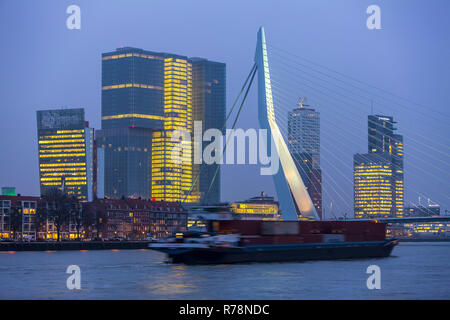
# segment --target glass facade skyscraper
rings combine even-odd
[[[172,158],[173,148],[179,143],[172,140],[172,130],[182,130],[192,135],[194,118],[193,87],[193,68],[191,60],[185,56],[147,51],[141,49],[125,47],[102,55],[102,129],[97,134],[98,147],[104,148],[104,196],[115,198],[126,197],[152,198],[156,200],[183,202],[198,202],[200,197],[198,189],[188,194],[195,178],[192,158],[192,141],[183,142],[186,151],[180,164]]]
[[[395,133],[395,123],[392,116],[376,115],[368,115],[368,154],[356,154],[354,157],[354,213],[356,218],[397,217],[403,217],[404,207],[404,184],[403,161],[403,136]]]
[[[301,177],[304,182],[313,203],[320,218],[322,217],[322,177],[320,165],[320,113],[307,105],[301,100],[299,104],[299,108],[294,109],[288,113],[288,146]]]
[[[84,116],[84,109],[63,109],[59,110],[53,110],[37,111],[38,146],[39,158],[40,185],[41,195],[45,194],[48,189],[55,188],[64,189],[68,195],[76,197],[81,201],[92,201],[94,197],[94,130],[89,128]]]
[[[366,154],[354,154],[354,214],[355,218],[369,218],[392,217],[393,213],[393,199],[392,176],[392,161],[388,154],[384,153],[370,153]]]
[[[192,137],[193,127],[192,86],[192,65],[186,57],[176,56],[166,56],[164,63],[164,103],[163,107],[164,117],[164,126],[163,130],[154,132],[152,142],[152,196],[157,200],[181,202],[198,202],[198,195],[195,191],[189,194],[193,181],[192,141],[183,141],[186,153],[175,159],[171,158],[173,149],[179,142],[172,141],[172,136],[173,130],[182,130],[189,133]]]
[[[134,48],[125,47],[109,53],[102,54],[102,129],[136,127],[154,129],[162,129],[163,126],[164,114],[163,104],[164,100],[164,54],[150,52]]]
[[[96,131],[96,141],[103,153],[103,164],[100,156],[98,165],[102,168],[104,181],[103,188],[104,196],[111,198],[130,197],[135,197],[150,198],[150,189],[151,175],[150,166],[152,130],[150,129],[131,127],[123,128],[109,128]]]
[[[104,195],[111,198],[130,197],[140,197],[149,199],[151,195],[151,177],[152,135],[154,130],[163,130],[164,120],[164,54],[149,52],[141,49],[125,47],[112,52],[102,54],[102,130],[97,131],[97,146],[104,149]]]
[[[224,135],[226,131],[224,127],[226,115],[226,65],[222,63],[200,58],[191,58],[193,78],[193,105],[194,121],[202,121],[202,133],[209,129],[213,128],[221,130]],[[220,164],[208,164],[203,163],[199,165],[194,163],[194,178],[200,172],[196,185],[194,187],[194,191],[199,193],[201,202],[211,204],[220,202],[221,189]],[[205,148],[206,144],[201,146]]]
[[[403,146],[403,136],[395,133],[395,123],[392,116],[376,115],[368,115],[368,132],[369,136],[368,141],[368,153],[386,153],[391,157],[392,163],[393,212],[393,215],[397,217],[402,217],[404,209],[404,199]]]

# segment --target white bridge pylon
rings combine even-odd
[[[274,182],[283,220],[292,221],[298,220],[295,203],[299,209],[302,217],[315,220],[319,220],[317,213],[296,166],[278,126],[275,119],[269,66],[264,29],[262,26],[258,31],[255,58],[255,63],[257,67],[258,76],[258,114],[260,127],[267,130],[268,136],[272,140],[276,150],[272,150],[270,145],[267,146],[269,152],[277,152],[280,160],[282,170],[273,175]]]

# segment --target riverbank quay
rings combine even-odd
[[[131,249],[146,249],[151,241],[63,241],[59,242],[55,241],[40,242],[36,242],[0,242],[0,251],[45,251],[68,250],[107,250],[116,249],[120,250]]]

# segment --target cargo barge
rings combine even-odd
[[[356,259],[388,257],[397,243],[397,240],[385,240],[386,224],[368,221],[271,221],[249,220],[225,220],[211,222],[210,230],[206,232],[188,232],[166,242],[149,244],[149,248],[155,250],[166,253],[171,263],[197,264],[220,264],[262,262],[287,262],[311,260]]]

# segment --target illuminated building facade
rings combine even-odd
[[[311,199],[320,218],[322,217],[322,175],[320,167],[320,113],[304,104],[302,99],[300,100],[299,107],[289,112],[288,117],[288,146],[301,177],[304,182]]]
[[[59,110],[53,110],[37,111],[38,144],[39,160],[40,184],[41,195],[44,195],[49,189],[54,188],[64,189],[69,196],[73,196],[82,201],[91,201],[94,197],[94,130],[90,128],[84,118],[84,109],[63,109]]]
[[[185,56],[147,51],[135,48],[125,47],[102,55],[102,129],[97,134],[98,147],[104,149],[104,195],[111,198],[127,197],[153,199],[160,201],[191,202],[198,202],[200,197],[198,186],[189,194],[193,182],[194,172],[192,153],[192,140],[183,142],[185,152],[172,159],[172,150],[179,143],[172,140],[173,130],[182,130],[192,136],[194,116],[193,93],[193,63]]]
[[[423,205],[409,207],[405,207],[404,210],[404,216],[407,217],[422,217],[439,216],[440,214],[440,206],[436,204],[430,204],[427,206],[421,206]]]
[[[226,65],[222,63],[200,58],[191,58],[193,82],[193,107],[194,121],[202,121],[202,133],[209,129],[213,128],[221,130],[225,135],[226,99]],[[220,203],[221,188],[220,165],[215,163],[211,164],[203,163],[199,165],[194,163],[194,179],[200,170],[200,173],[193,191],[199,192],[201,203],[208,204]],[[202,144],[202,153],[206,145],[206,144]]]
[[[403,217],[404,213],[404,176],[403,153],[403,137],[400,135],[394,135],[394,146],[392,156],[393,160],[394,172],[394,186],[395,192],[394,196],[395,210],[395,215],[398,217]]]
[[[121,199],[107,199],[97,198],[91,202],[83,203],[83,214],[92,217],[82,224],[78,231],[76,223],[71,217],[61,225],[60,235],[61,239],[92,238],[99,237],[107,239],[112,238],[144,239],[150,236],[154,238],[162,238],[174,236],[178,232],[186,231],[187,221],[187,211],[178,203],[125,198]],[[38,197],[22,196],[0,196],[0,238],[7,239],[28,239],[32,240],[43,239],[57,239],[57,231],[55,222],[52,218],[45,215],[45,208],[49,207],[45,200]]]
[[[88,237],[100,237],[106,239],[110,238],[131,239],[144,239],[148,237],[159,238],[165,238],[175,236],[176,233],[185,231],[187,227],[187,213],[179,203],[126,198],[122,199],[98,199],[86,205],[86,213],[98,216],[102,220],[94,228],[86,231]]]
[[[412,223],[404,224],[405,233],[406,237],[419,238],[450,238],[450,224],[446,223],[438,222],[431,222],[429,223]]]
[[[392,167],[393,209],[393,215],[397,217],[403,217],[404,207],[404,172],[403,159],[404,155],[403,146],[403,136],[395,133],[396,130],[395,125],[396,123],[392,116],[376,115],[368,115],[368,153],[387,154],[391,157]]]
[[[353,167],[354,185],[354,214],[355,218],[369,218],[390,217],[394,216],[394,191],[392,182],[393,168],[391,157],[386,153],[371,153],[367,154],[355,154]]]
[[[275,197],[265,196],[263,192],[261,195],[241,202],[235,202],[230,205],[230,211],[241,219],[254,219],[258,220],[262,219],[267,220],[277,220],[281,218],[279,211],[279,203],[273,199]]]
[[[184,141],[185,152],[173,159],[172,154],[173,148],[180,142],[172,141],[172,136],[173,130],[182,130],[192,136],[193,126],[192,85],[192,65],[186,57],[170,55],[166,55],[164,61],[164,102],[163,106],[164,122],[163,130],[153,132],[152,145],[152,167],[151,171],[152,181],[151,191],[152,199],[159,201],[184,202],[198,202],[198,192],[193,192],[188,196],[193,182],[193,164],[192,141]]]

